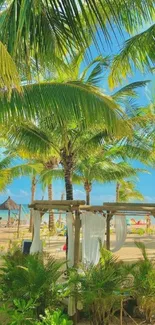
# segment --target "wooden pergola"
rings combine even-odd
[[[112,203],[106,202],[102,205],[85,205],[85,201],[81,200],[55,200],[51,201],[47,200],[36,200],[28,207],[39,211],[42,215],[48,211],[55,210],[53,209],[69,212],[75,212],[75,239],[74,246],[75,244],[74,251],[74,266],[77,267],[79,260],[80,236],[80,229],[81,225],[80,218],[80,214],[84,211],[99,212],[103,214],[106,218],[106,248],[110,250],[110,222],[111,218],[115,215],[122,215],[122,217],[132,215],[138,215],[142,216],[151,215],[155,217],[155,204],[145,203]]]

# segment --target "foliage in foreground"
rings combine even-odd
[[[149,257],[148,257],[144,243],[138,242],[136,244],[139,249],[141,250],[142,256],[143,258],[138,261],[130,266],[129,267],[129,272],[133,277],[132,295],[135,299],[136,297],[137,304],[141,312],[143,312],[145,316],[147,322],[150,322],[153,316],[154,316],[155,304],[155,260],[151,258],[150,260]]]
[[[99,264],[95,266],[91,265],[85,268],[82,274],[78,274],[73,272],[69,281],[70,287],[76,291],[71,293],[76,296],[76,298],[82,302],[84,310],[88,312],[90,316],[90,320],[91,324],[96,325],[107,325],[114,318],[116,311],[120,310],[121,302],[123,299],[123,293],[124,291],[123,284],[126,278],[126,273],[123,267],[123,263],[118,261],[112,254],[112,253],[102,248],[101,251],[101,258]]]
[[[33,255],[24,255],[19,251],[15,251],[12,255],[8,254],[4,256],[4,261],[5,263],[3,268],[1,268],[0,283],[3,293],[3,301],[11,310],[17,302],[22,301],[27,306],[31,301],[31,308],[33,304],[33,316],[37,318],[40,314],[44,314],[46,308],[52,309],[58,307],[61,300],[61,287],[57,282],[60,277],[62,273],[61,269],[62,263],[56,261],[52,258],[47,259],[46,263],[44,263],[43,256]]]
[[[46,263],[43,262],[43,256],[39,255],[31,255],[25,256],[18,250],[10,254],[6,254],[4,257],[5,266],[1,268],[0,281],[1,288],[0,293],[0,302],[1,318],[4,314],[6,320],[5,325],[29,325],[33,324],[40,325],[70,325],[72,324],[68,319],[61,311],[63,304],[62,298],[69,295],[78,302],[77,306],[80,310],[82,305],[83,310],[89,317],[92,325],[108,325],[115,322],[117,316],[123,313],[128,303],[132,299],[135,303],[135,308],[138,308],[139,316],[144,318],[149,322],[153,319],[155,306],[155,261],[148,258],[145,247],[142,243],[136,243],[137,247],[141,250],[143,258],[132,264],[127,264],[119,261],[114,257],[112,253],[101,247],[101,256],[100,261],[97,266],[90,265],[83,268],[82,272],[78,273],[71,269],[68,282],[63,286],[58,283],[61,273],[61,269],[62,263],[57,262],[53,259],[47,259]]]
[[[36,322],[36,325],[72,325],[72,321],[68,319],[69,318],[60,311],[62,310],[57,310],[52,313],[48,312],[50,311],[48,310],[45,311],[45,316],[43,316],[41,317],[42,321]]]

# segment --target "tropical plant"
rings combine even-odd
[[[128,202],[132,200],[138,200],[143,201],[144,199],[144,197],[139,190],[136,189],[136,185],[134,181],[130,180],[121,180],[116,186],[116,201],[119,202]]]
[[[7,51],[5,45],[0,42],[0,82],[1,96],[5,93],[7,92],[9,96],[11,93],[13,88],[15,88],[18,92],[21,90],[20,85],[20,81],[16,66],[13,60]]]
[[[34,174],[31,178],[31,203],[33,202],[35,198],[36,186],[37,182],[36,177]],[[33,209],[30,209],[30,218],[29,231],[32,232],[33,228]]]
[[[33,170],[35,170],[39,171],[40,169],[40,164],[32,164],[34,163],[26,164],[17,164],[17,163],[12,155],[11,154],[6,156],[2,155],[2,157],[0,163],[0,191],[1,191],[5,190],[6,186],[12,182],[14,178],[19,177],[23,175],[29,175],[31,174]]]
[[[96,39],[96,31],[100,40],[102,32],[108,45],[111,40],[111,34],[109,30],[112,32],[112,36],[118,40],[113,24],[114,21],[119,33],[119,38],[123,33],[124,28],[129,32],[137,31],[141,27],[143,28],[144,24],[152,21],[154,16],[154,7],[152,1],[144,0],[143,3],[130,1],[127,8],[125,3],[120,0],[116,1],[118,2],[99,0],[97,4],[90,0],[86,2],[78,1],[65,2],[63,1],[53,2],[49,0],[44,1],[40,0],[36,2],[32,0],[28,2],[25,0],[13,0],[8,2],[8,6],[1,15],[0,24],[1,34],[1,38],[7,45],[9,51],[15,58],[18,63],[26,61],[26,65],[30,65],[31,59],[33,57],[38,68],[39,63],[47,62],[48,63],[57,58],[58,51],[64,56],[67,52],[72,53],[74,48],[86,47],[90,44],[85,34],[87,29],[98,50],[99,45]],[[5,4],[5,0],[1,0],[1,4]]]
[[[43,256],[33,255],[23,255],[21,251],[16,251],[12,254],[9,253],[3,257],[4,265],[1,269],[3,271],[0,276],[1,287],[3,291],[5,300],[11,305],[15,299],[24,299],[26,304],[31,300],[36,303],[36,308],[34,309],[34,313],[35,317],[39,317],[40,314],[44,314],[46,308],[58,307],[60,301],[62,296],[60,292],[62,288],[57,282],[60,277],[62,273],[61,268],[63,263],[56,261],[52,258],[48,258],[45,264]]]
[[[92,265],[83,270],[83,274],[72,273],[69,281],[69,285],[73,286],[74,283],[77,290],[70,294],[76,295],[76,299],[80,300],[82,303],[85,311],[89,311],[91,324],[96,325],[109,325],[110,321],[114,320],[116,311],[120,310],[121,302],[123,299],[123,283],[125,279],[126,275],[126,270],[125,273],[122,262],[118,262],[116,257],[113,256],[111,252],[107,251],[103,248],[101,250],[101,258],[99,263],[97,266]]]
[[[58,167],[59,161],[58,157],[54,156],[53,157],[51,152],[51,154],[47,156],[43,153],[35,153],[33,154],[29,152],[27,148],[23,147],[11,147],[11,150],[9,146],[8,147],[6,151],[5,149],[5,152],[11,154],[14,158],[19,159],[26,160],[25,165],[23,162],[23,174],[24,172],[24,167],[27,166],[33,166],[34,168],[30,176],[31,176],[31,203],[34,201],[35,197],[36,188],[37,182],[40,182],[44,191],[47,186],[48,190],[48,199],[52,201],[52,183],[53,179],[59,178],[59,176],[62,177],[62,173],[60,169]],[[53,232],[54,232],[55,228],[54,219],[54,215],[51,210],[49,213],[49,230]],[[32,216],[33,212],[33,209],[30,209],[30,222],[29,231],[32,232],[33,226],[33,220]],[[40,165],[40,169],[36,168]],[[48,171],[50,171],[50,175],[49,176]]]
[[[134,298],[136,298],[139,309],[144,313],[146,318],[147,322],[150,322],[153,315],[154,315],[155,301],[155,285],[154,287],[155,279],[155,263],[154,259],[149,259],[145,246],[142,242],[136,242],[136,245],[141,251],[143,259],[141,259],[134,264],[128,267],[129,272],[131,273],[133,277],[132,294]]]
[[[54,312],[50,313],[49,310],[45,310],[45,316],[41,316],[42,321],[41,322],[37,322],[34,324],[39,325],[52,325],[50,324],[55,325],[72,325],[73,323],[72,321],[68,319],[68,317],[64,314],[63,314],[61,310],[55,310]]]
[[[14,299],[13,301],[13,305],[11,306],[10,307],[7,303],[2,305],[1,309],[0,307],[1,314],[4,314],[4,317],[8,319],[7,324],[12,325],[33,325],[35,320],[33,315],[34,314],[34,310],[36,307],[35,302],[34,304],[33,300],[29,300],[27,303],[24,299],[18,300],[20,299]]]
[[[93,91],[95,95],[95,101],[98,93],[98,89],[102,76],[103,68],[108,67],[108,59],[104,58],[98,57],[84,70],[78,81],[74,81],[77,77],[77,69],[75,69],[75,79],[72,79],[71,84],[73,87],[70,92],[65,93],[70,83],[48,84],[41,84],[38,89],[38,85],[25,86],[25,95],[26,102],[22,100],[22,107],[26,109],[31,102],[31,111],[37,107],[37,124],[28,122],[16,125],[16,127],[9,128],[8,137],[9,142],[13,145],[16,143],[21,146],[27,146],[31,153],[44,152],[45,156],[51,150],[60,157],[60,161],[64,170],[66,189],[66,195],[67,199],[73,199],[72,173],[75,168],[75,164],[83,151],[84,153],[88,146],[91,147],[90,143],[92,139],[96,139],[96,145],[103,143],[105,137],[110,139],[110,136],[121,137],[124,135],[123,123],[121,117],[115,116],[116,120],[112,119],[111,112],[115,114],[117,110],[113,111],[104,110],[100,110],[99,101],[97,106],[91,109],[94,100],[91,96],[88,105],[88,111],[86,113],[87,103],[80,103],[83,90],[90,90],[84,98],[85,101],[87,97]],[[136,88],[146,85],[146,81],[131,84],[114,93],[113,97],[118,103],[124,99],[123,105],[125,105],[125,100],[131,96],[135,96],[136,92]],[[125,136],[132,133],[132,126],[127,116],[123,115],[123,120],[127,118],[126,125]],[[45,118],[42,117],[42,109],[44,105],[44,98],[46,101],[46,112],[44,111]],[[77,85],[79,90],[77,98],[75,95]],[[50,101],[48,101],[47,94],[49,91]],[[47,111],[50,106],[53,113]],[[51,92],[54,85],[56,91]],[[61,86],[64,85],[64,95]],[[17,102],[14,97],[13,105]],[[61,93],[59,93],[59,86],[61,89]],[[100,96],[100,104],[102,98]],[[33,116],[35,119],[35,111]],[[138,149],[136,146],[136,154]],[[18,101],[19,107],[20,102]],[[68,107],[69,109],[67,114]]]
[[[109,78],[109,83],[112,88],[119,83],[121,83],[123,78],[126,79],[129,74],[133,74],[134,69],[132,68],[134,67],[140,70],[144,73],[148,68],[152,73],[154,67],[155,61],[154,51],[155,49],[154,39],[155,33],[155,24],[150,24],[149,28],[137,34],[125,41],[124,47],[122,49],[119,54],[116,55],[114,59],[111,71]]]
[[[90,194],[92,190],[92,186],[95,181],[103,183],[114,181],[117,181],[122,178],[132,176],[139,172],[126,162],[116,162],[116,160],[110,157],[108,149],[100,149],[95,152],[93,152],[93,156],[91,153],[89,156],[85,157],[79,161],[77,163],[76,169],[73,177],[73,181],[83,183],[86,194],[86,204],[90,205]]]

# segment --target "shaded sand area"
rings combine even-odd
[[[125,244],[123,246],[119,251],[114,254],[124,261],[134,261],[141,257],[140,251],[135,245],[134,241],[140,241],[144,243],[147,249],[148,255],[151,259],[155,254],[155,235],[147,235],[145,234],[141,236],[134,234],[128,234],[126,240]],[[19,239],[17,239],[17,226],[6,228],[4,224],[0,224],[0,255],[2,255],[10,248],[15,245],[19,245],[23,239],[31,239],[32,235],[28,231],[28,226],[24,225],[20,226]],[[56,235],[50,236],[48,229],[43,227],[41,230],[41,238],[43,241],[44,252],[45,251],[49,253],[58,259],[65,258],[65,251],[63,251],[63,246],[65,243],[65,237]],[[115,235],[111,233],[111,248],[115,240]]]

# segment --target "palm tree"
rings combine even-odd
[[[84,2],[79,0],[63,1],[40,0],[36,1],[18,0],[13,0],[8,3],[7,9],[1,14],[0,20],[1,36],[10,52],[18,63],[25,62],[29,66],[33,55],[37,67],[45,62],[56,61],[58,50],[63,56],[67,53],[72,53],[74,48],[82,47],[86,48],[89,44],[86,34],[87,29],[98,50],[99,45],[96,39],[96,31],[99,38],[102,39],[101,32],[103,33],[106,42],[110,44],[111,38],[110,30],[112,31],[112,35],[116,40],[123,35],[124,29],[129,33],[136,31],[141,27],[143,28],[144,24],[152,21],[154,17],[154,6],[151,0],[144,0],[142,3],[137,0],[133,1],[128,1],[128,6],[126,6],[126,2],[121,0],[107,0],[99,0],[97,3],[91,0]],[[115,24],[119,33],[119,37],[116,34],[113,23]],[[5,3],[5,0],[1,0],[1,4]],[[98,28],[100,26],[100,32]]]
[[[121,182],[117,183],[116,190],[116,201],[119,202],[128,202],[134,200],[142,201],[144,200],[144,196],[141,193],[141,192],[136,189],[136,185],[134,181],[130,180],[129,181],[121,180]]]
[[[55,167],[56,169],[58,166],[59,161],[58,158],[53,156],[48,161],[44,162],[43,163],[44,168],[41,173],[40,175],[40,179],[43,185],[43,186],[47,185],[48,191],[48,200],[52,201],[53,197],[52,179],[53,177],[54,179],[53,175],[55,171]],[[49,230],[50,232],[54,232],[55,230],[55,224],[53,210],[49,211]],[[48,170],[52,171],[52,176],[47,182],[47,179],[45,175]]]
[[[6,156],[2,156],[1,160],[0,161],[0,191],[2,192],[14,179],[15,178],[25,175],[31,175],[34,170],[38,170],[39,172],[40,166],[39,164],[33,164],[32,162],[29,164],[17,164],[14,160],[12,155],[8,155]]]
[[[86,202],[89,206],[90,202],[90,194],[92,190],[92,186],[95,181],[99,182],[104,183],[121,180],[126,177],[132,176],[138,174],[136,173],[144,170],[142,170],[133,168],[129,163],[119,160],[126,157],[125,147],[119,148],[120,152],[117,155],[117,160],[112,151],[111,148],[106,147],[102,149],[98,149],[88,156],[84,156],[82,159],[77,162],[76,169],[73,176],[73,182],[78,183],[83,183],[86,194]],[[114,146],[112,149],[114,150]]]
[[[112,154],[112,158],[109,153],[109,152],[108,148],[107,151],[103,149],[103,151],[100,149],[95,152],[87,157],[85,157],[79,161],[78,162],[76,168],[76,170],[73,177],[73,182],[78,183],[76,182],[83,183],[86,194],[86,204],[89,205],[90,203],[90,194],[92,190],[92,186],[95,181],[103,183],[114,181],[116,181],[125,177],[136,175],[139,170],[134,169],[131,165],[126,162],[119,162],[114,159]]]
[[[62,172],[57,168],[59,163],[59,158],[55,156],[52,156],[52,151],[49,156],[44,155],[46,154],[41,153],[41,154],[37,153],[31,154],[26,147],[22,146],[22,147],[23,148],[15,146],[17,147],[11,147],[11,150],[8,146],[8,148],[5,152],[9,153],[13,157],[17,159],[21,159],[24,160],[22,167],[23,167],[23,174],[25,166],[28,166],[33,167],[32,174],[30,175],[31,179],[31,203],[34,201],[35,197],[36,187],[37,183],[41,183],[42,185],[43,191],[47,186],[48,190],[48,199],[52,201],[52,181],[53,179],[62,178]],[[49,229],[50,231],[54,231],[55,226],[54,225],[54,216],[52,211],[50,211],[49,214]],[[33,228],[33,219],[32,217],[33,213],[33,209],[31,209],[30,212],[30,222],[29,231],[32,232]],[[50,174],[47,172],[50,171]]]
[[[9,129],[8,136],[9,141],[12,145],[16,143],[22,147],[26,145],[32,154],[38,152],[46,154],[52,149],[59,157],[64,170],[66,189],[66,199],[73,199],[73,193],[72,176],[77,160],[93,138],[99,137],[100,144],[106,136],[122,137],[125,133],[125,136],[132,131],[131,123],[126,122],[126,130],[124,130],[124,123],[127,116],[118,109],[113,110],[113,103],[116,108],[117,106],[116,102],[111,101],[109,97],[104,97],[104,105],[101,107],[103,95],[98,89],[105,68],[109,67],[109,62],[107,58],[97,57],[83,72],[77,81],[78,69],[74,71],[73,67],[76,66],[74,61],[71,76],[72,82],[62,82],[58,84],[52,83],[38,85],[24,86],[24,94],[21,102],[19,96],[14,97],[11,105],[19,105],[21,110],[25,108],[28,112],[31,110],[30,114],[37,118],[37,126],[31,122],[19,124]],[[136,95],[136,88],[146,85],[146,81],[142,82],[137,82],[126,86],[113,94],[114,101],[124,103],[130,97]],[[44,112],[45,118],[41,117]],[[32,114],[32,107],[34,107],[34,111]],[[120,113],[122,114],[123,122],[121,118]],[[20,111],[20,116],[22,116],[22,111]],[[36,107],[37,109],[37,117],[36,115]]]
[[[33,202],[35,198],[36,186],[37,182],[36,175],[33,175],[31,178],[31,203]],[[29,228],[29,232],[32,232],[33,230],[33,209],[30,209],[30,221]]]

